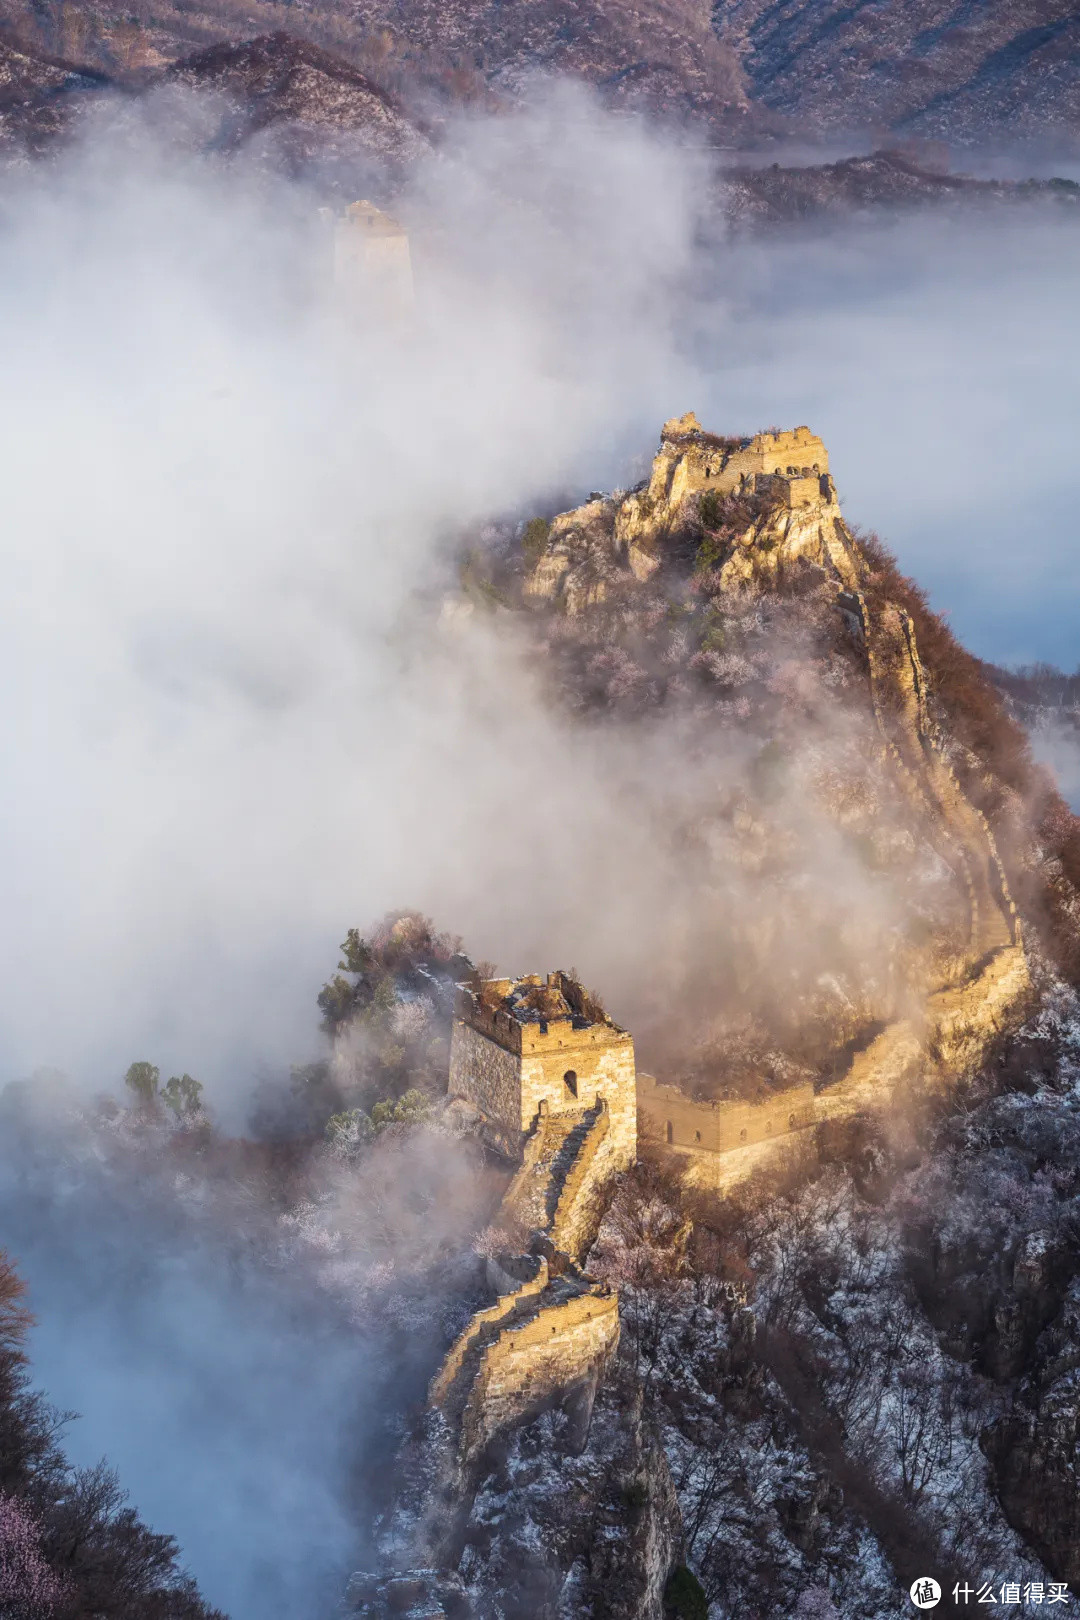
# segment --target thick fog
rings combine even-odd
[[[0,638],[0,725],[7,777],[0,817],[0,913],[7,989],[0,1010],[0,1079],[58,1065],[83,1093],[112,1085],[135,1057],[198,1075],[226,1126],[243,1120],[254,1077],[317,1051],[315,995],[346,929],[400,905],[420,908],[509,971],[575,964],[604,992],[650,951],[649,921],[678,877],[640,804],[644,782],[678,802],[710,787],[673,735],[628,750],[576,732],[550,708],[519,644],[444,613],[462,535],[492,514],[530,512],[641,476],[665,416],[690,408],[721,433],[807,422],[826,439],[850,521],[879,530],[973,648],[987,658],[1076,660],[1070,436],[1079,333],[1070,301],[1080,243],[1073,223],[1023,211],[990,222],[910,220],[830,237],[730,243],[702,215],[710,192],[701,159],[566,92],[529,114],[467,124],[397,204],[414,233],[416,316],[388,329],[336,297],[317,220],[318,192],[179,153],[161,128],[94,129],[69,156],[4,179],[0,241],[0,452],[5,500]],[[351,1546],[340,1424],[363,1433],[363,1350],[333,1318],[313,1350],[288,1287],[260,1279],[238,1293],[213,1235],[142,1247],[149,1216],[124,1219],[95,1184],[106,1213],[70,1247],[53,1204],[35,1228],[7,1198],[4,1240],[25,1263],[43,1321],[36,1354],[52,1397],[86,1413],[77,1448],[108,1452],[154,1524],[180,1534],[209,1597],[254,1620],[276,1582],[302,1620],[293,1560],[311,1521],[315,1561],[336,1569]],[[295,1369],[315,1354],[326,1380],[294,1401]],[[225,1539],[249,1551],[231,1568]]]
[[[1071,524],[1070,410],[1079,340],[1069,302],[1080,232],[1025,209],[990,222],[912,220],[834,237],[695,247],[705,192],[697,159],[566,94],[530,117],[469,124],[453,159],[436,162],[400,206],[415,230],[419,309],[411,331],[380,336],[339,318],[306,192],[180,157],[150,132],[96,133],[71,159],[8,183],[2,243],[5,364],[0,392],[6,518],[3,613],[3,891],[9,988],[0,1020],[0,1071],[12,1077],[46,1063],[106,1084],[137,1054],[229,1084],[311,1045],[312,998],[346,925],[484,884],[470,869],[498,843],[533,831],[562,744],[548,716],[510,704],[504,678],[451,668],[426,678],[400,648],[411,592],[445,587],[456,534],[485,515],[628,480],[645,462],[664,416],[690,406],[719,431],[806,420],[826,437],[850,521],[878,529],[983,656],[1071,660],[1077,579]],[[513,931],[476,939],[465,914],[439,917],[484,955],[514,947]],[[575,917],[561,914],[545,947],[553,959],[577,954]]]

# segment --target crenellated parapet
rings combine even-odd
[[[537,1310],[523,1319],[510,1321],[484,1346],[461,1416],[461,1449],[466,1456],[481,1450],[503,1429],[596,1378],[617,1347],[620,1332],[617,1294],[601,1284],[566,1274],[537,1298]]]

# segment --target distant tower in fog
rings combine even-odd
[[[407,232],[396,220],[366,199],[349,204],[342,215],[334,216],[333,269],[335,286],[348,305],[373,314],[400,318],[411,313],[414,295],[409,238]]]

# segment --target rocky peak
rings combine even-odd
[[[556,516],[524,589],[529,596],[561,600],[571,614],[602,598],[619,578],[650,579],[665,564],[696,554],[699,565],[719,570],[726,589],[759,580],[775,584],[794,563],[804,560],[823,568],[849,586],[850,565],[834,531],[839,510],[824,443],[806,427],[761,432],[751,437],[724,437],[704,430],[693,411],[665,422],[649,479],[629,493],[594,497],[582,506]]]

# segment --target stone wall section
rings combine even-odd
[[[967,949],[949,966],[945,983],[929,996],[919,1018],[895,1021],[857,1054],[842,1081],[819,1089],[805,1085],[778,1092],[762,1102],[697,1102],[645,1075],[638,1076],[639,1133],[651,1150],[680,1154],[691,1182],[715,1188],[732,1185],[765,1160],[776,1147],[827,1120],[848,1116],[895,1094],[918,1075],[950,1078],[980,1061],[991,1039],[1008,1025],[1030,982],[1017,913],[991,828],[982,812],[968,799],[947,760],[928,712],[928,684],[910,615],[890,603],[874,617],[860,588],[861,558],[831,494],[831,480],[822,477],[822,501],[770,514],[746,534],[723,569],[724,584],[734,588],[781,568],[797,555],[816,561],[835,577],[841,588],[840,603],[865,647],[872,700],[879,734],[897,781],[929,830],[935,847],[956,875],[968,899],[970,923]],[[767,530],[773,543],[763,551],[757,544]]]
[[[644,1140],[662,1146],[721,1154],[798,1130],[818,1122],[817,1099],[811,1083],[780,1091],[760,1102],[733,1101],[695,1101],[674,1087],[663,1085],[650,1075],[638,1075],[639,1130]]]
[[[415,299],[409,236],[397,221],[368,201],[363,200],[349,205],[333,223],[333,258],[335,283],[356,307],[377,314],[407,315],[411,310]]]
[[[500,1217],[509,1239],[523,1228],[530,1230],[529,1247],[551,1259],[504,1255],[489,1269],[498,1286],[513,1284],[493,1305],[477,1313],[452,1347],[429,1390],[429,1401],[447,1417],[462,1464],[506,1425],[592,1381],[619,1342],[618,1297],[576,1268],[594,1239],[603,1213],[605,1189],[614,1175],[637,1159],[637,1102],[633,1040],[627,1032],[601,1018],[586,1019],[581,988],[558,973],[550,979],[494,980],[481,991],[461,986],[451,1046],[450,1094],[468,1099],[482,1114],[486,1136],[522,1161],[503,1198]],[[515,1017],[513,997],[533,988],[561,989],[570,1001],[571,1017]]]
[[[486,1348],[462,1418],[462,1450],[467,1456],[487,1445],[499,1431],[595,1376],[618,1346],[619,1324],[617,1296],[596,1284],[585,1293],[546,1303],[534,1318],[520,1327],[505,1330]]]
[[[980,1063],[991,1040],[1014,1024],[1016,1007],[1031,986],[1024,948],[1019,945],[1000,951],[968,982],[941,990],[928,998],[922,1021],[902,1020],[888,1026],[856,1059],[842,1080],[815,1093],[811,1118],[783,1136],[752,1139],[737,1149],[716,1153],[694,1146],[668,1147],[643,1116],[641,1137],[648,1150],[677,1155],[686,1183],[719,1192],[735,1186],[814,1127],[830,1120],[842,1120],[899,1100],[908,1089],[946,1084]],[[778,1093],[770,1106],[782,1111],[789,1096],[803,1088]],[[711,1105],[687,1101],[688,1109],[708,1111]],[[718,1110],[741,1105],[720,1103]]]
[[[461,1373],[470,1350],[475,1346],[486,1329],[504,1321],[526,1300],[543,1292],[549,1281],[549,1268],[545,1258],[537,1257],[534,1275],[507,1292],[499,1295],[497,1303],[475,1313],[448,1353],[441,1368],[429,1388],[429,1399],[432,1404],[442,1405],[449,1396],[455,1381]]]

